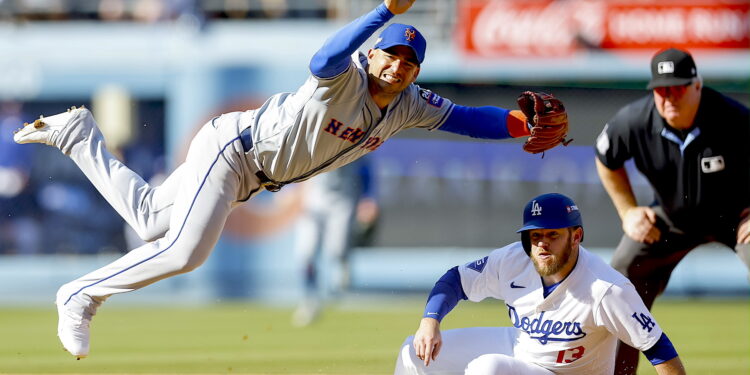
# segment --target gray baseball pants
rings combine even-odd
[[[143,239],[150,242],[132,250],[114,262],[72,281],[64,286],[69,295],[65,303],[80,293],[100,302],[111,295],[136,290],[168,277],[188,272],[198,267],[207,259],[219,237],[228,215],[235,206],[260,191],[260,181],[255,174],[258,170],[252,151],[245,153],[239,137],[242,124],[248,124],[253,112],[235,112],[220,116],[204,125],[192,141],[185,161],[159,186],[152,186],[108,152],[101,137],[81,142],[73,147],[69,155],[102,195],[138,234]]]

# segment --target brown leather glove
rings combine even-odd
[[[517,100],[520,109],[527,118],[531,128],[530,135],[523,146],[524,151],[535,154],[548,150],[560,144],[567,146],[572,140],[566,140],[568,129],[568,120],[566,111],[562,102],[550,94],[539,92],[526,91],[519,96]]]

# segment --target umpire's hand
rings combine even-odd
[[[424,361],[424,365],[428,366],[431,360],[435,360],[438,355],[442,345],[442,340],[440,330],[440,322],[433,318],[423,318],[417,331],[414,336],[413,346],[414,346],[417,357]]]
[[[750,244],[750,208],[745,208],[741,214],[741,220],[738,226],[737,231],[737,244]]]
[[[384,4],[390,12],[396,15],[404,13],[410,9],[410,8],[416,0],[384,0]]]
[[[661,235],[660,231],[656,226],[656,215],[652,208],[641,206],[631,208],[627,211],[622,222],[623,230],[629,237],[638,242],[650,244],[659,241]]]

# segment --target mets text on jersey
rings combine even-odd
[[[324,130],[328,133],[334,135],[343,140],[346,140],[352,143],[357,143],[364,136],[366,132],[359,128],[353,128],[349,127],[343,128],[343,123],[331,118],[330,122]],[[368,150],[373,151],[375,150],[383,144],[385,140],[378,137],[369,137],[361,147]]]

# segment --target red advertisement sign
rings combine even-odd
[[[652,50],[670,46],[690,49],[703,48],[750,48],[750,1],[634,1],[574,0],[570,1],[550,0],[526,1],[494,0],[464,0],[458,2],[458,33],[459,43],[466,52],[485,56],[502,55],[564,55],[583,49],[645,49]]]

